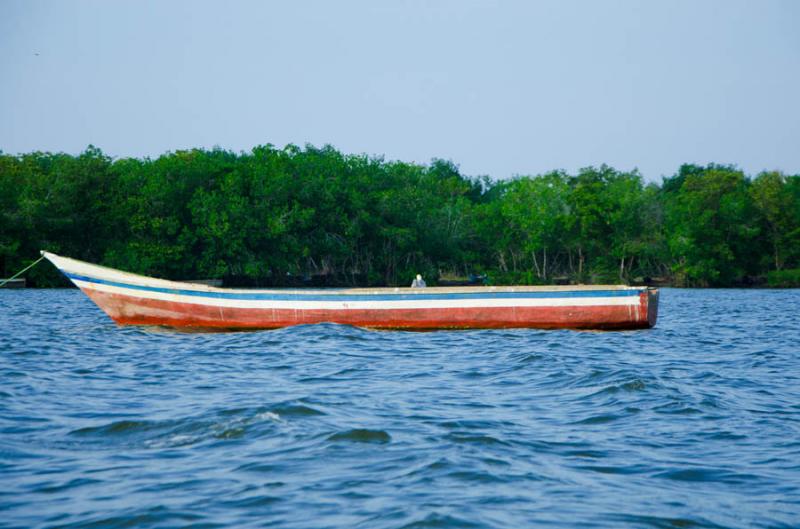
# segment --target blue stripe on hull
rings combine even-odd
[[[385,294],[312,294],[294,293],[290,294],[272,293],[218,292],[208,292],[137,285],[89,277],[64,272],[70,279],[141,291],[220,299],[256,300],[307,301],[386,301],[409,300],[444,300],[467,299],[521,299],[542,298],[546,299],[604,297],[638,297],[642,290],[593,290],[526,292],[493,292],[489,291],[472,293],[409,293]]]

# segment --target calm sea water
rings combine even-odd
[[[657,328],[647,331],[611,332],[538,331],[378,332],[337,325],[304,326],[265,332],[205,334],[116,326],[77,290],[0,291],[0,527],[355,527],[360,528],[681,527],[800,527],[800,291],[687,290],[665,289]]]

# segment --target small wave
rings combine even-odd
[[[149,421],[139,421],[125,420],[110,423],[102,426],[86,427],[71,431],[68,435],[85,436],[103,436],[124,435],[134,433],[147,431],[163,427],[163,424]]]
[[[281,419],[280,415],[272,411],[265,411],[256,414],[253,418],[253,422],[259,422],[268,420],[271,421],[280,421]]]
[[[270,407],[270,411],[277,416],[284,417],[305,417],[320,416],[327,415],[322,411],[317,409],[303,404],[283,403]]]
[[[268,506],[281,501],[283,498],[276,496],[260,495],[258,496],[253,496],[238,500],[225,501],[224,504],[230,507],[240,509],[251,509],[261,507]]]
[[[450,430],[479,430],[483,429],[488,430],[499,430],[511,426],[515,424],[509,421],[489,420],[461,419],[463,420],[459,420],[447,421],[438,423],[438,425]]]
[[[597,450],[572,450],[570,451],[565,451],[563,455],[570,456],[579,458],[592,459],[601,459],[607,457],[608,455],[606,452]]]
[[[472,435],[456,433],[451,433],[446,436],[446,439],[452,442],[461,443],[483,445],[509,445],[509,443],[492,436],[486,435]]]
[[[687,403],[678,401],[675,401],[657,406],[652,410],[658,413],[676,415],[690,415],[703,413],[701,410],[692,406]]]
[[[649,467],[641,465],[615,466],[602,465],[584,465],[572,467],[576,469],[605,474],[626,475],[647,473]]]
[[[525,364],[543,361],[543,360],[548,359],[546,355],[538,353],[525,353],[514,358],[517,363],[521,364]]]
[[[366,443],[387,443],[391,441],[391,437],[390,434],[382,430],[358,429],[353,429],[336,433],[328,437],[328,441],[342,441]]]
[[[163,481],[147,485],[138,489],[137,492],[154,493],[162,493],[166,491],[181,490],[187,490],[196,489],[204,485],[208,485],[213,482],[209,480],[197,479],[177,479],[179,480],[167,481]]]
[[[225,440],[237,439],[245,436],[250,429],[261,423],[268,422],[281,422],[280,414],[268,409],[259,409],[255,410],[240,408],[217,412],[218,420],[209,419],[204,416],[199,418],[192,417],[183,419],[162,421],[134,420],[117,421],[98,426],[85,427],[71,431],[68,435],[103,445],[114,446],[120,444],[131,446],[140,446],[148,448],[163,448],[187,446],[210,439]]]
[[[400,529],[417,529],[440,528],[475,528],[483,526],[478,523],[469,521],[469,520],[448,515],[443,515],[436,513],[432,513],[419,520],[414,521],[400,527]]]
[[[710,482],[734,484],[752,483],[760,480],[759,476],[751,474],[743,474],[725,470],[699,467],[697,468],[691,468],[665,471],[655,474],[653,477],[678,481],[693,482]]]
[[[101,480],[86,478],[76,478],[65,483],[53,484],[45,484],[33,489],[33,492],[44,493],[50,494],[64,491],[80,487],[86,485],[90,485],[98,483],[101,483]]]
[[[184,526],[190,523],[197,523],[204,519],[204,516],[195,513],[175,511],[163,506],[157,506],[147,509],[131,510],[125,514],[109,517],[87,518],[76,524],[60,524],[59,527],[84,528],[119,528],[153,526],[165,527],[172,526]],[[219,527],[219,525],[208,525],[204,527]]]
[[[259,473],[270,473],[281,469],[285,467],[280,464],[274,464],[258,462],[248,463],[240,466],[236,468],[236,471],[241,471]]]
[[[460,481],[486,484],[493,483],[505,483],[507,480],[485,471],[468,471],[462,470],[448,474],[447,477]]]
[[[370,330],[349,325],[324,322],[326,323],[296,325],[291,327],[269,331],[272,335],[279,334],[284,334],[291,335],[293,339],[302,338],[306,341],[310,341],[318,343],[333,340],[345,340],[351,342],[370,340],[375,333]]]
[[[432,462],[419,465],[405,472],[402,476],[405,478],[418,476],[423,477],[427,476],[432,473],[438,473],[443,470],[456,467],[456,465],[449,458],[441,458]]]
[[[599,425],[609,423],[618,420],[620,417],[614,414],[602,414],[583,419],[570,424],[581,425]]]
[[[627,368],[615,369],[595,368],[590,372],[577,377],[571,380],[572,387],[588,387],[597,386],[603,384],[609,387],[615,387],[619,391],[641,391],[646,389],[650,386],[657,386],[657,380],[648,374]]]
[[[636,527],[650,527],[658,529],[724,529],[724,527],[700,518],[687,518],[632,514],[615,514],[608,517],[615,521],[627,524],[632,524]]]
[[[246,429],[242,427],[232,427],[213,434],[214,438],[223,440],[226,439],[235,439],[243,437],[246,433]]]
[[[725,431],[713,431],[711,432],[703,433],[702,436],[709,440],[734,441],[739,441],[744,440],[748,438],[748,436],[744,434],[739,434],[731,432]]]
[[[643,380],[638,378],[622,383],[609,385],[602,388],[587,395],[586,398],[591,398],[606,395],[610,395],[622,393],[634,393],[643,392],[648,389],[648,384]]]
[[[635,379],[620,385],[619,388],[622,390],[630,392],[642,391],[648,388],[648,386],[643,379]]]

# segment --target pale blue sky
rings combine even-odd
[[[237,151],[266,143],[331,144],[347,153],[384,154],[387,158],[427,163],[433,156],[454,160],[466,175],[487,174],[497,178],[606,163],[621,169],[638,168],[651,181],[674,172],[681,163],[734,163],[751,173],[770,168],[800,174],[800,1],[443,1],[167,1],[0,1],[0,149],[9,154],[37,150],[80,152],[91,142],[113,156],[153,156],[176,149],[219,146]]]

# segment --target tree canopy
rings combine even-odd
[[[750,177],[731,165],[684,165],[659,185],[646,183],[637,171],[625,172],[606,166],[584,168],[575,174],[558,171],[506,180],[464,176],[453,162],[438,159],[424,165],[342,153],[331,147],[262,145],[241,154],[220,149],[177,151],[152,159],[112,158],[91,146],[79,155],[36,152],[18,155],[0,154],[0,275],[6,277],[36,258],[42,249],[138,273],[173,279],[224,278],[228,284],[256,286],[313,285],[406,285],[419,272],[433,285],[444,278],[484,274],[495,284],[541,284],[555,282],[629,283],[654,278],[685,286],[726,286],[750,283],[775,272],[800,268],[800,176],[771,171]],[[64,284],[50,267],[38,267],[28,275],[37,287]]]

